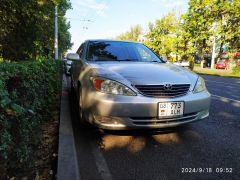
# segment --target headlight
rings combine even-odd
[[[131,89],[124,85],[118,82],[112,80],[101,78],[92,78],[92,82],[95,89],[98,91],[109,94],[121,95],[132,96],[136,96],[136,92],[135,94]]]
[[[193,91],[194,93],[198,93],[203,91],[206,90],[205,82],[203,78],[201,77],[199,77],[195,86],[195,87]]]

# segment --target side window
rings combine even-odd
[[[84,44],[82,44],[77,51],[77,55],[78,53],[80,57],[82,60],[83,56]]]

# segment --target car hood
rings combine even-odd
[[[92,63],[91,65],[92,67],[97,69],[99,73],[99,75],[107,76],[109,78],[116,77],[116,74],[120,75],[126,79],[131,82],[132,85],[153,85],[169,83],[172,84],[195,84],[198,77],[199,76],[186,69],[169,63],[158,63],[136,62],[98,62],[96,63]]]

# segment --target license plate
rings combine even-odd
[[[159,117],[170,116],[178,116],[183,115],[184,109],[184,102],[165,102],[163,103],[159,103],[158,109],[159,109],[158,113]]]

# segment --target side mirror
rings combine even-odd
[[[68,59],[66,60],[79,61],[80,59],[80,58],[78,54],[76,53],[68,53],[66,58]]]

